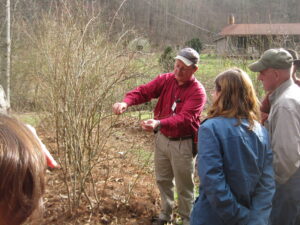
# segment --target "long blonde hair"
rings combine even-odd
[[[0,114],[0,207],[0,216],[2,221],[6,221],[5,224],[16,225],[22,224],[35,210],[41,208],[41,199],[44,192],[46,163],[44,154],[41,149],[40,145],[29,129],[24,125],[18,121],[2,114]]]
[[[252,129],[255,120],[260,122],[260,110],[259,108],[260,104],[255,92],[252,82],[247,73],[242,70],[238,68],[232,68],[221,73],[216,77],[215,82],[215,89],[218,95],[208,113],[208,118],[216,117],[221,116],[229,118],[238,118],[238,126],[241,122],[241,119],[248,119],[250,125],[248,129]]]

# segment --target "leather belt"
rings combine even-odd
[[[186,137],[180,137],[176,138],[170,137],[166,137],[171,141],[177,141],[182,140],[191,139],[194,137],[192,136],[184,136]]]

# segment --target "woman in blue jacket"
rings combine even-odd
[[[272,165],[272,152],[270,148],[268,133],[264,127],[259,123],[260,118],[259,102],[257,98],[251,81],[248,75],[240,69],[235,68],[226,71],[218,75],[215,81],[215,91],[213,95],[213,104],[208,113],[208,118],[202,124],[198,133],[198,169],[200,180],[199,196],[196,201],[191,216],[191,225],[267,225],[272,203],[272,199],[275,188]]]

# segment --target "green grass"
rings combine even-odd
[[[211,54],[201,54],[200,59],[199,68],[195,75],[199,81],[203,84],[206,90],[208,95],[210,95],[210,93],[214,88],[214,81],[216,76],[220,73],[230,68],[237,67],[242,69],[247,72],[252,80],[258,96],[260,98],[265,94],[260,83],[257,79],[257,73],[253,73],[248,69],[248,65],[252,63],[255,60],[246,59],[241,57],[239,58],[226,58]],[[134,84],[130,87],[134,87],[148,82],[159,74],[164,70],[158,65],[158,60],[161,54],[157,53],[147,55],[143,55],[135,60],[134,64],[141,70],[140,72],[144,75],[136,79]]]
[[[208,98],[207,108],[211,102],[211,94],[214,89],[214,81],[217,75],[222,72],[233,67],[237,67],[242,69],[249,74],[255,88],[258,98],[261,99],[265,94],[260,81],[257,80],[257,73],[254,73],[248,69],[248,65],[255,61],[243,58],[228,58],[220,57],[215,55],[207,54],[202,54],[200,58],[199,68],[195,75],[198,80],[202,83],[206,90]],[[124,88],[124,92],[122,92],[122,95],[135,87],[148,82],[153,79],[164,70],[159,66],[158,61],[160,54],[156,53],[142,56],[137,60],[135,62],[141,70],[140,72],[144,75],[137,78],[133,83],[132,79],[129,84]],[[144,105],[136,106],[132,107],[132,111],[127,112],[129,116],[134,117],[140,120],[144,120],[148,119],[153,118],[152,111],[155,105],[155,99],[148,106]]]
[[[256,90],[258,97],[261,98],[264,94],[264,92],[260,83],[257,79],[257,73],[254,73],[248,69],[248,65],[252,63],[255,60],[251,60],[242,58],[226,58],[218,57],[214,55],[201,55],[200,58],[199,68],[196,74],[197,79],[203,84],[206,90],[208,95],[210,95],[210,93],[214,88],[214,81],[217,75],[222,72],[226,70],[231,68],[236,67],[240,68],[246,72],[250,77]]]
[[[133,155],[133,161],[141,170],[142,171],[148,173],[152,173],[154,169],[153,163],[154,159],[154,152],[141,148],[134,148],[129,151],[129,153],[132,157]]]
[[[153,117],[153,112],[151,111],[133,111],[125,113],[129,116],[137,118],[140,120],[145,120],[154,118]]]
[[[140,148],[141,149],[134,149],[131,151],[136,157],[135,159],[139,162],[149,163],[147,162],[152,161],[153,161],[153,152],[151,151]]]

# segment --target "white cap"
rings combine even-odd
[[[196,65],[198,63],[199,59],[199,55],[197,51],[192,48],[185,48],[181,50],[180,50],[178,54],[175,58],[180,60],[187,66]]]

